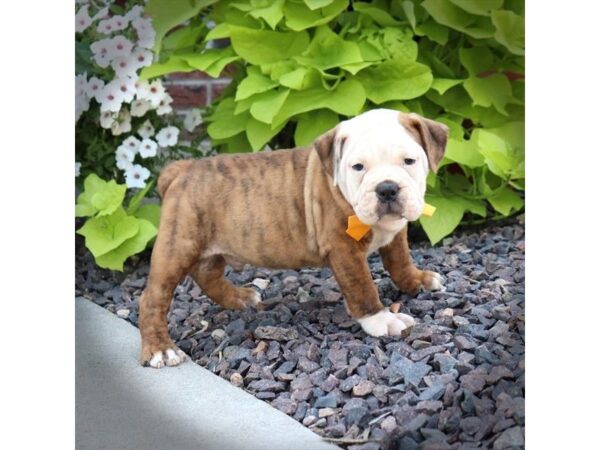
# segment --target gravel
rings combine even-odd
[[[444,275],[446,290],[442,292],[421,292],[416,298],[398,293],[376,254],[369,257],[369,265],[384,304],[401,303],[400,311],[414,316],[418,324],[406,339],[368,337],[346,313],[336,281],[328,267],[278,271],[249,267],[239,273],[228,270],[227,277],[237,285],[257,288],[263,295],[264,310],[228,311],[210,301],[189,277],[178,286],[168,319],[170,335],[195,362],[277,408],[324,437],[342,440],[341,446],[358,450],[490,448],[513,449],[524,448],[524,331],[524,226],[516,223],[468,233],[461,232],[434,247],[422,241],[412,245],[412,255],[417,267],[436,271]],[[147,280],[149,252],[134,260],[129,273],[123,274],[97,269],[81,244],[77,249],[76,296],[84,296],[137,326],[139,297]]]

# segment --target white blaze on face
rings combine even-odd
[[[379,109],[370,111],[344,122],[339,125],[338,138],[343,140],[343,148],[341,152],[341,158],[336,166],[335,179],[343,195],[352,206],[358,217],[363,223],[371,225],[393,221],[397,222],[402,218],[388,215],[381,217],[378,211],[379,202],[375,190],[378,184],[384,181],[391,181],[399,185],[398,201],[401,206],[403,219],[415,221],[422,213],[428,168],[427,157],[423,149],[400,123],[398,110]],[[359,164],[363,166],[363,170],[357,170],[353,167]],[[414,164],[406,164],[405,159],[415,160]]]

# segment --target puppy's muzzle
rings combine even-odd
[[[397,183],[387,180],[385,180],[377,185],[375,189],[376,194],[380,202],[386,204],[396,202],[400,188]]]

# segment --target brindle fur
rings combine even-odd
[[[332,133],[327,133],[310,148],[250,154],[222,155],[207,159],[176,161],[164,169],[158,181],[158,190],[163,200],[160,226],[152,254],[148,283],[141,297],[139,325],[142,338],[141,361],[148,362],[154,353],[175,347],[169,336],[166,319],[175,286],[189,273],[208,297],[225,308],[241,309],[252,303],[253,289],[233,286],[224,276],[225,264],[249,263],[256,266],[275,268],[300,268],[304,266],[330,266],[345,298],[348,311],[356,319],[379,312],[383,308],[367,264],[367,251],[372,238],[370,231],[359,243],[346,234],[347,218],[355,212],[332,182]],[[381,252],[385,266],[400,289],[414,294],[430,274],[415,268],[410,258],[405,228]]]

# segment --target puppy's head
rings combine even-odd
[[[444,153],[449,129],[444,125],[413,113],[407,114],[387,109],[375,109],[343,122],[316,140],[315,147],[325,169],[333,178],[333,183],[338,186],[346,200],[350,203],[361,222],[370,225],[403,219],[414,221],[422,214],[428,169],[436,171]]]

